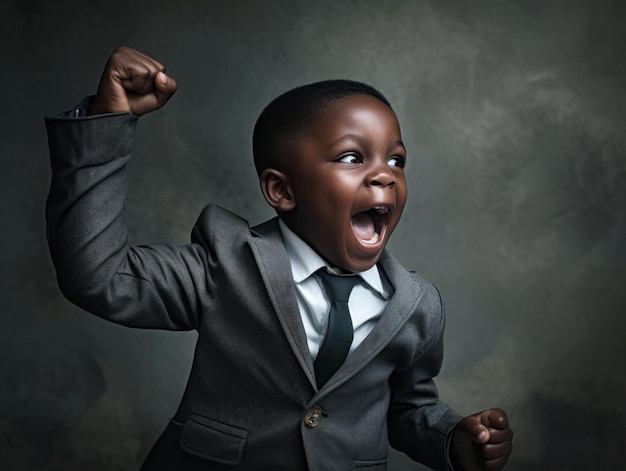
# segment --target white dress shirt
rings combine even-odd
[[[291,268],[296,287],[296,296],[307,339],[309,351],[314,361],[326,334],[330,308],[330,304],[324,293],[321,280],[313,274],[319,269],[328,265],[323,258],[314,251],[311,247],[285,225],[283,221],[279,219],[279,225],[291,264]],[[354,351],[376,325],[384,310],[392,293],[391,285],[379,271],[375,264],[372,268],[358,274],[361,278],[361,282],[355,285],[349,297],[348,304],[353,326],[354,334],[350,352]],[[330,272],[334,270],[329,266]]]

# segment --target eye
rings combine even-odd
[[[406,164],[406,160],[404,157],[398,156],[394,156],[390,158],[389,157],[388,162],[389,166],[396,167],[403,169],[404,168]]]
[[[336,160],[339,162],[353,164],[358,164],[363,163],[363,160],[360,155],[359,155],[355,153],[349,153],[343,155]]]

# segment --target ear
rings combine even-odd
[[[288,212],[294,209],[296,205],[295,198],[291,190],[289,179],[286,174],[275,169],[271,168],[267,168],[260,174],[260,184],[262,192],[269,205],[279,212]]]

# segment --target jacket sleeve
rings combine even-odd
[[[448,458],[451,434],[454,428],[463,417],[439,399],[438,392],[433,379],[440,371],[443,359],[443,337],[445,322],[443,305],[438,290],[428,283],[427,291],[422,300],[419,307],[420,314],[432,320],[426,323],[429,340],[424,349],[418,352],[410,365],[396,370],[390,379],[391,391],[392,396],[388,414],[389,439],[391,446],[405,453],[411,458],[436,470],[447,470],[452,469]]]
[[[114,322],[135,327],[175,330],[189,330],[197,328],[202,313],[206,308],[208,283],[204,262],[205,258],[204,248],[197,244],[179,247],[171,245],[130,246],[124,216],[124,207],[127,191],[127,164],[130,158],[137,117],[127,113],[117,113],[88,117],[79,117],[79,108],[53,118],[46,118],[52,173],[51,187],[46,204],[47,238],[60,289],[69,300],[87,311]]]

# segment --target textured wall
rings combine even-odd
[[[265,103],[287,88],[321,78],[346,77],[370,82],[387,94],[398,112],[409,153],[410,201],[390,247],[399,259],[439,285],[448,305],[447,356],[439,384],[443,398],[464,414],[498,405],[508,411],[516,432],[514,455],[508,470],[571,470],[608,469],[617,462],[626,432],[626,288],[626,134],[625,8],[623,2],[599,1],[291,1],[132,1],[6,1],[0,4],[1,215],[0,344],[0,470],[134,470],[176,406],[188,371],[195,335],[131,330],[101,321],[68,304],[59,294],[45,243],[43,207],[50,176],[42,117],[68,108],[95,89],[106,58],[115,45],[127,44],[160,58],[179,81],[181,89],[163,111],[141,119],[132,170],[132,188],[128,209],[133,242],[184,241],[203,204],[212,200],[258,223],[271,215],[260,195],[251,163],[250,136],[254,120]],[[393,452],[391,471],[424,469]]]

